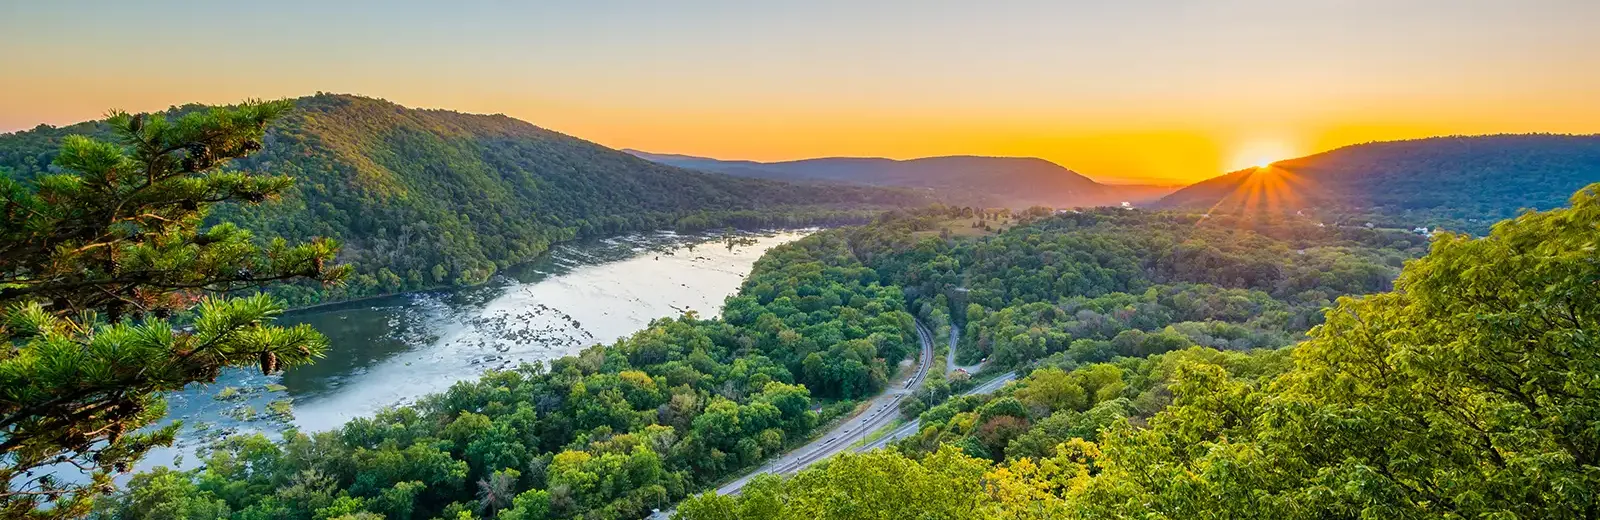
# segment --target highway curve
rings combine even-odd
[[[731,495],[739,493],[748,482],[756,476],[768,473],[787,475],[796,473],[817,462],[837,454],[850,451],[853,444],[890,424],[898,415],[898,403],[921,385],[933,363],[932,331],[918,320],[915,325],[921,347],[917,371],[906,382],[892,387],[875,397],[866,411],[845,421],[811,443],[786,453],[759,468],[716,489],[718,495]],[[881,448],[892,442],[918,432],[919,420],[912,420],[879,438],[855,448],[853,452],[863,452]],[[1018,374],[1012,370],[964,393],[968,395],[993,392],[1016,378]],[[671,517],[675,510],[652,514],[651,519],[666,519]],[[952,356],[959,333],[953,331],[950,339]]]
[[[890,443],[907,437],[919,431],[920,419],[913,419],[870,443],[862,446],[854,451],[859,452],[864,452],[885,447]],[[981,385],[968,390],[962,395],[970,395],[990,393],[1001,388],[1006,383],[1016,379],[1017,374],[1014,370],[1001,375]]]
[[[921,385],[933,362],[933,340],[931,331],[918,320],[915,325],[921,347],[916,373],[904,383],[893,386],[871,400],[866,411],[845,421],[811,443],[786,453],[754,471],[717,488],[718,495],[736,494],[755,476],[766,473],[784,475],[796,473],[812,464],[835,454],[847,451],[851,445],[891,423],[898,416],[898,403]]]

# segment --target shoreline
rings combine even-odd
[[[279,317],[291,317],[330,309],[345,305],[354,305],[381,299],[420,294],[439,293],[448,293],[486,286],[507,278],[504,271],[524,266],[549,258],[552,251],[558,246],[591,241],[600,241],[635,235],[658,235],[668,233],[681,236],[700,236],[710,240],[708,235],[686,235],[670,229],[663,229],[647,232],[635,232],[602,237],[583,238],[553,243],[543,252],[531,258],[508,265],[505,269],[499,270],[487,280],[481,283],[465,285],[441,285],[420,289],[362,296],[350,299],[324,302],[287,308]],[[778,233],[809,230],[818,231],[828,228],[824,226],[809,226],[811,227],[782,228],[734,229],[741,234],[752,234],[766,236]]]
[[[214,395],[230,386],[244,388],[269,383],[294,386],[281,376],[270,378],[258,377],[247,371],[242,378],[231,377],[200,387],[190,388],[167,396],[172,405],[168,418],[203,425],[193,430],[186,426],[177,443],[166,451],[169,455],[152,455],[142,470],[161,465],[172,467],[173,460],[194,459],[195,450],[212,444],[216,439],[204,438],[205,432],[225,432],[231,434],[255,432],[271,437],[288,428],[321,431],[345,422],[320,419],[324,411],[348,407],[341,405],[344,401],[331,401],[319,404],[322,400],[336,397],[354,404],[379,403],[370,397],[381,397],[382,391],[368,392],[360,388],[364,381],[388,379],[404,380],[418,372],[430,379],[443,379],[430,355],[415,354],[422,351],[408,348],[402,351],[380,352],[382,356],[370,358],[365,355],[335,362],[336,371],[319,375],[307,381],[318,381],[319,385],[331,381],[336,383],[325,388],[313,388],[311,393],[293,395],[270,393],[251,393],[250,398],[242,401],[218,401]],[[283,314],[289,319],[341,323],[339,316],[345,314],[396,313],[395,308],[412,305],[405,295],[418,294],[432,294],[448,300],[456,291],[467,291],[474,295],[462,300],[479,303],[478,292],[502,292],[497,287],[524,283],[516,276],[524,273],[535,277],[533,283],[570,276],[600,276],[579,270],[569,272],[564,269],[551,272],[551,268],[565,266],[566,248],[553,248],[548,252],[524,264],[536,264],[528,271],[505,270],[506,275],[494,277],[482,284],[368,296],[358,299],[325,303],[294,309]],[[643,260],[648,264],[652,253],[659,253],[662,260],[667,260],[666,248],[680,250],[691,244],[722,252],[721,242],[716,234],[707,235],[699,234],[682,235],[665,233],[630,233],[574,243],[587,243],[606,252],[592,256],[580,255],[605,265]],[[602,327],[596,334],[613,329],[623,337],[643,329],[647,322],[624,328],[606,326],[607,320],[624,318],[606,318],[606,314],[621,316],[614,307],[585,314],[552,301],[544,303],[563,309],[558,314],[574,314],[584,325],[578,327]],[[228,411],[242,407],[263,411],[273,400],[292,398],[293,413],[287,422],[274,424],[265,416],[246,418],[227,416]],[[778,237],[796,233],[801,238],[818,228],[792,228],[740,232],[739,237]],[[464,357],[450,348],[437,351],[445,353],[447,368],[462,364],[457,362],[484,355],[504,357],[506,350],[470,352]],[[435,392],[425,392],[417,395],[396,395],[394,400],[382,402],[378,408],[410,404],[419,396]],[[707,300],[701,303],[687,302],[698,308],[719,310],[724,302],[722,297],[697,298]],[[727,285],[735,293],[742,282],[752,271],[754,259],[749,259],[750,264],[737,275],[740,282]],[[341,331],[345,339],[375,337],[362,329]],[[474,344],[462,338],[445,337],[428,339],[429,343],[465,341],[462,345]],[[756,253],[764,255],[764,250],[752,250],[740,247],[733,253],[744,258]],[[723,277],[732,276],[733,269],[709,269],[708,273]],[[472,333],[478,327],[494,328],[494,324],[469,324],[462,329]],[[490,365],[483,365],[461,373],[476,376]],[[660,313],[646,312],[651,319],[677,315],[664,311]],[[585,339],[579,348],[594,344],[610,344],[608,336],[598,343]],[[553,264],[537,264],[542,260],[554,256],[558,261]],[[342,367],[347,363],[361,367],[350,371]],[[398,371],[395,377],[384,376],[385,370]],[[713,291],[696,291],[695,295],[713,295]],[[558,352],[569,346],[551,344]],[[352,390],[356,391],[343,398],[338,395]],[[532,329],[543,329],[545,325],[535,324]],[[674,282],[669,285],[676,291],[679,284]],[[386,301],[378,300],[397,296],[403,297]],[[689,261],[681,251],[677,256]],[[582,287],[593,287],[586,282],[581,282]],[[521,316],[511,316],[515,320],[522,320]],[[380,310],[367,310],[380,305]],[[381,320],[373,323],[382,327]],[[372,413],[357,414],[368,417]],[[365,351],[358,347],[353,352]],[[317,426],[325,421],[329,425]],[[422,357],[410,359],[405,356]]]

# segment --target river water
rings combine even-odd
[[[705,318],[717,315],[725,298],[735,293],[756,260],[770,248],[806,236],[808,230],[739,235],[743,240],[659,233],[561,245],[537,261],[507,270],[487,284],[458,290],[408,294],[314,308],[285,315],[280,324],[310,323],[331,340],[328,355],[314,364],[269,377],[252,370],[230,370],[214,384],[194,385],[169,397],[169,416],[186,422],[177,446],[151,453],[140,466],[193,466],[195,449],[226,435],[261,432],[275,439],[291,426],[307,432],[335,429],[348,420],[446,389],[457,382],[476,378],[486,370],[512,368],[523,362],[545,361],[571,355],[593,344],[609,344],[645,327],[651,320],[692,311]]]

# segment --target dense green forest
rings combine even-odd
[[[1600,402],[1600,343],[1600,269],[1595,250],[1600,228],[1600,184],[1574,196],[1571,208],[1531,214],[1499,224],[1488,238],[1440,234],[1426,257],[1406,265],[1393,291],[1341,299],[1307,340],[1289,349],[1237,352],[1194,347],[1141,358],[1117,357],[1101,363],[1060,355],[995,395],[956,398],[923,414],[923,435],[896,450],[840,457],[786,481],[764,476],[735,498],[703,495],[681,505],[681,519],[996,518],[1593,518],[1600,510],[1596,423]]]
[[[304,101],[263,103],[153,115],[116,113],[105,122],[105,141],[72,134],[63,138],[49,173],[30,172],[26,181],[0,177],[0,329],[12,347],[0,352],[0,511],[7,518],[78,518],[150,449],[172,445],[177,426],[153,427],[166,411],[164,395],[193,382],[214,381],[224,367],[256,366],[265,374],[311,361],[327,348],[326,339],[308,326],[274,327],[284,303],[252,290],[295,279],[337,287],[353,269],[335,263],[341,243],[320,237],[303,244],[254,234],[212,213],[249,217],[261,202],[286,195],[300,179],[231,167],[259,155],[286,114],[304,113]],[[395,518],[476,511],[491,516],[536,482],[554,512],[568,516],[629,517],[801,440],[813,425],[854,408],[851,400],[880,390],[888,368],[913,349],[914,329],[900,290],[878,284],[873,272],[820,241],[767,263],[749,278],[751,299],[727,320],[662,320],[627,341],[551,364],[491,375],[415,406],[353,423],[340,432],[292,436],[280,445],[253,438],[232,439],[206,464],[206,476],[233,467],[213,491],[241,518],[322,518],[366,504]],[[170,503],[157,497],[109,514],[130,518],[218,517],[211,501]],[[139,497],[173,484],[172,475],[135,476],[131,489]],[[82,471],[89,481],[58,478],[67,465]],[[779,189],[781,184],[737,181],[734,185]],[[831,405],[813,411],[810,391]],[[279,453],[281,464],[257,459]],[[669,177],[683,172],[656,166]]]
[[[1218,213],[1308,213],[1329,222],[1360,226],[1372,221],[1378,227],[1439,227],[1483,236],[1493,223],[1517,216],[1522,209],[1544,210],[1563,206],[1572,192],[1600,180],[1600,136],[1535,135],[1454,136],[1353,145],[1313,155],[1274,163],[1271,168],[1243,170],[1188,186],[1160,200],[1156,207]]]
[[[1101,210],[1058,215],[981,240],[926,241],[909,253],[881,263],[880,270],[904,285],[958,304],[951,307],[964,327],[964,363],[986,355],[998,366],[1010,366],[1073,348],[1073,355],[1101,361],[1113,355],[1148,355],[1192,344],[1235,349],[1285,346],[1321,319],[1321,310],[1338,296],[1387,290],[1403,261],[1423,253],[1429,239],[1412,233],[1317,227],[1307,222],[1285,222],[1269,227],[1241,227],[1245,223],[1187,215]]]
[[[596,346],[577,356],[492,374],[408,406],[351,422],[338,431],[294,434],[279,443],[258,436],[233,439],[215,448],[201,469],[184,472],[162,470],[136,476],[127,491],[103,502],[97,515],[108,518],[165,518],[318,519],[367,512],[390,518],[638,518],[807,438],[813,427],[853,408],[852,398],[876,393],[886,380],[885,367],[914,351],[915,333],[900,290],[878,284],[873,270],[858,264],[833,236],[825,234],[778,248],[760,262],[737,298],[730,299],[726,319],[666,318],[614,345]]]
[[[170,511],[173,518],[328,518],[367,513],[393,518],[630,518],[663,508],[808,438],[812,431],[883,387],[893,366],[916,349],[911,308],[948,328],[955,289],[972,284],[961,320],[971,319],[970,343],[992,352],[997,365],[1063,364],[1077,354],[1138,362],[1141,357],[1203,344],[1238,350],[1286,345],[1317,317],[1295,314],[1339,295],[1386,288],[1400,261],[1420,253],[1427,240],[1410,234],[1319,229],[1304,223],[1257,232],[1173,215],[1114,210],[1056,215],[1040,209],[1014,216],[1026,223],[989,238],[944,237],[940,226],[972,209],[937,208],[888,213],[870,225],[825,231],[772,250],[760,260],[738,294],[726,300],[723,319],[666,319],[614,345],[593,347],[577,357],[501,372],[329,433],[297,433],[279,442],[254,436],[232,440],[215,449],[199,470],[141,473],[126,490],[99,503],[98,517],[137,518]],[[901,448],[947,441],[1004,461],[1006,444],[976,433],[973,442],[931,417],[976,402],[962,397],[926,412],[930,427]],[[1104,322],[1077,342],[1061,339],[1068,315],[1087,321],[1104,312]],[[1218,270],[1241,264],[1238,272],[1177,269],[1176,265],[1212,254]],[[1040,257],[1048,261],[1055,282],[1039,287],[1022,273],[1041,271]],[[1018,333],[1016,321],[980,323],[1007,314],[1026,313],[1031,321]],[[1068,347],[1087,342],[1105,347],[1087,355]],[[1164,402],[1153,396],[1144,406],[1157,410]],[[1136,333],[1158,338],[1134,342]]]
[[[636,231],[790,227],[867,222],[879,208],[922,203],[920,194],[860,186],[801,185],[696,172],[662,165],[507,117],[407,108],[381,100],[347,95],[320,94],[293,100],[294,108],[270,125],[260,152],[231,163],[238,170],[296,179],[275,203],[249,206],[224,205],[212,212],[211,222],[231,222],[261,236],[303,240],[322,236],[344,242],[339,261],[356,271],[347,284],[329,289],[311,285],[279,286],[273,291],[293,304],[484,281],[499,268],[534,258],[555,242]],[[0,136],[0,170],[23,182],[49,172],[65,137],[72,135],[111,136],[111,127],[104,122],[88,122],[59,128],[46,127]],[[203,109],[192,105],[171,109],[175,115]]]
[[[290,186],[291,179],[227,171],[228,163],[260,151],[267,126],[292,106],[286,102],[249,102],[233,108],[195,111],[179,117],[115,112],[108,119],[109,141],[69,135],[52,164],[61,170],[23,183],[0,176],[0,333],[7,347],[0,350],[0,518],[35,520],[81,518],[97,497],[113,490],[113,481],[154,448],[172,445],[179,425],[155,426],[166,412],[165,394],[202,381],[215,381],[224,368],[258,367],[264,375],[315,360],[327,349],[326,337],[307,326],[282,327],[272,324],[285,305],[265,294],[229,297],[288,280],[337,285],[351,269],[333,264],[340,244],[322,237],[294,245],[281,238],[263,240],[232,224],[201,225],[218,203],[255,204],[280,194]]]
[[[151,428],[165,411],[162,394],[242,365],[269,373],[314,360],[328,345],[313,329],[270,325],[285,305],[265,295],[225,297],[286,280],[336,285],[354,269],[337,266],[338,241],[266,239],[218,218],[265,218],[282,207],[253,205],[291,191],[290,179],[227,166],[257,163],[276,125],[301,100],[186,112],[180,116],[114,114],[105,124],[113,142],[64,137],[50,173],[0,179],[4,226],[0,231],[0,329],[14,348],[0,352],[0,512],[19,518],[308,519],[637,518],[679,502],[685,519],[1189,517],[1240,518],[1587,518],[1597,516],[1600,298],[1600,184],[1571,197],[1572,208],[1527,214],[1496,225],[1488,238],[1321,225],[1311,218],[1184,214],[1116,209],[1018,212],[940,206],[884,212],[867,225],[827,230],[768,252],[715,319],[665,318],[622,340],[561,359],[497,372],[331,431],[235,436],[207,448],[199,467],[140,472],[119,488],[111,481],[151,449],[172,444],[174,427]],[[961,378],[932,377],[899,407],[920,429],[888,450],[834,458],[787,480],[759,477],[738,497],[695,495],[805,441],[885,388],[917,343],[915,315],[943,334],[960,327],[960,363],[986,358],[986,373],[1015,368],[1026,376],[993,394],[954,396]],[[76,465],[93,481],[64,483],[43,468]]]

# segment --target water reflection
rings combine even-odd
[[[709,236],[681,236],[667,232],[560,246],[538,261],[507,270],[489,284],[460,290],[410,294],[332,305],[292,313],[279,320],[286,324],[309,323],[329,337],[332,349],[320,362],[271,378],[246,370],[231,371],[213,385],[196,385],[169,397],[171,415],[187,422],[178,447],[150,455],[142,466],[171,465],[206,442],[225,435],[257,431],[274,434],[292,425],[309,432],[335,428],[351,418],[368,415],[383,407],[404,404],[490,370],[570,355],[595,343],[611,343],[644,327],[652,319],[693,311],[702,316],[715,316],[725,298],[735,292],[756,259],[769,248],[803,237],[806,230],[744,236],[750,240],[725,242]]]

